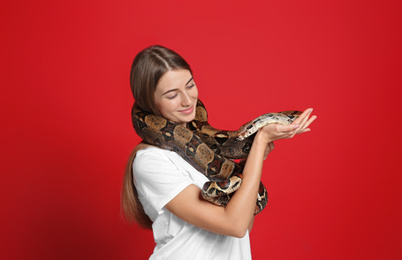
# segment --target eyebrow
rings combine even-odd
[[[177,91],[177,88],[173,89],[171,89],[163,93],[162,95],[165,95],[171,92]],[[184,85],[188,85],[193,79],[193,77],[189,78],[191,79]]]
[[[193,79],[193,77],[190,78],[190,79],[185,85],[189,84]]]

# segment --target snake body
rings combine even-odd
[[[298,111],[288,111],[277,113],[271,113],[265,114],[245,124],[235,131],[220,130],[212,127],[208,122],[207,110],[201,101],[197,100],[196,115],[193,121],[189,122],[187,127],[177,124],[157,115],[143,111],[134,105],[132,111],[132,123],[137,134],[146,142],[161,148],[173,151],[177,153],[195,168],[206,176],[210,181],[205,183],[202,189],[202,197],[206,200],[214,204],[221,206],[226,206],[233,194],[240,186],[242,182],[242,176],[243,166],[233,160],[247,157],[249,152],[256,132],[264,126],[273,123],[286,125],[291,123],[302,113]],[[262,183],[260,183],[254,214],[257,214],[264,209],[268,201],[267,191]]]

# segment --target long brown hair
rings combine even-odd
[[[168,71],[182,69],[188,70],[192,75],[192,71],[189,65],[182,57],[172,50],[162,46],[156,45],[147,48],[137,54],[133,62],[130,75],[130,84],[132,93],[135,100],[134,106],[137,106],[143,110],[149,112],[159,115],[159,112],[154,102],[154,93],[158,82],[163,75]],[[134,182],[132,166],[137,150],[144,149],[147,145],[142,142],[131,152],[126,167],[122,183],[121,196],[121,207],[122,213],[126,220],[130,222],[135,222],[142,227],[148,229],[152,229],[152,222],[145,212],[141,203],[138,198],[138,194]]]
[[[182,69],[189,70],[192,75],[192,72],[190,66],[181,56],[172,50],[161,46],[156,45],[147,48],[140,52],[135,58],[133,62],[130,77],[131,90],[135,100],[135,105],[145,111],[150,112],[155,114],[159,114],[154,102],[154,93],[158,82],[163,75],[168,71]]]

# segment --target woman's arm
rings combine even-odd
[[[248,231],[250,233],[252,229],[254,222],[255,216],[253,216],[252,219],[249,224]]]
[[[207,230],[225,235],[239,237],[243,237],[247,230],[252,219],[254,210],[256,204],[257,196],[261,175],[265,149],[266,145],[262,141],[255,141],[260,139],[258,132],[249,154],[243,173],[243,181],[241,186],[235,193],[229,202],[226,207],[221,207],[211,204],[200,197],[201,192],[197,186],[193,185],[188,186],[167,204],[166,208],[174,214],[183,220],[194,225]]]
[[[261,177],[263,163],[269,144],[276,140],[287,138],[292,138],[295,134],[309,131],[308,126],[315,118],[308,119],[311,113],[311,110],[307,110],[292,124],[287,126],[279,125],[269,125],[260,130],[255,137],[248,157],[243,170],[243,183],[233,196],[226,207],[218,207],[202,199],[200,195],[200,189],[194,185],[189,185],[166,205],[167,209],[181,219],[189,223],[212,232],[235,237],[243,237],[246,233],[253,219],[253,214],[256,203],[258,190]]]

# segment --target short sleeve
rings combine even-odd
[[[163,212],[162,208],[185,188],[192,183],[191,177],[185,171],[181,171],[174,161],[169,158],[166,153],[174,153],[169,151],[163,150],[156,148],[148,148],[143,150],[138,151],[135,159],[133,165],[134,183],[138,192],[140,200],[143,205],[146,212],[152,219],[155,213],[159,214]],[[180,155],[174,154],[172,156],[178,156]],[[154,212],[150,212],[151,208]]]

